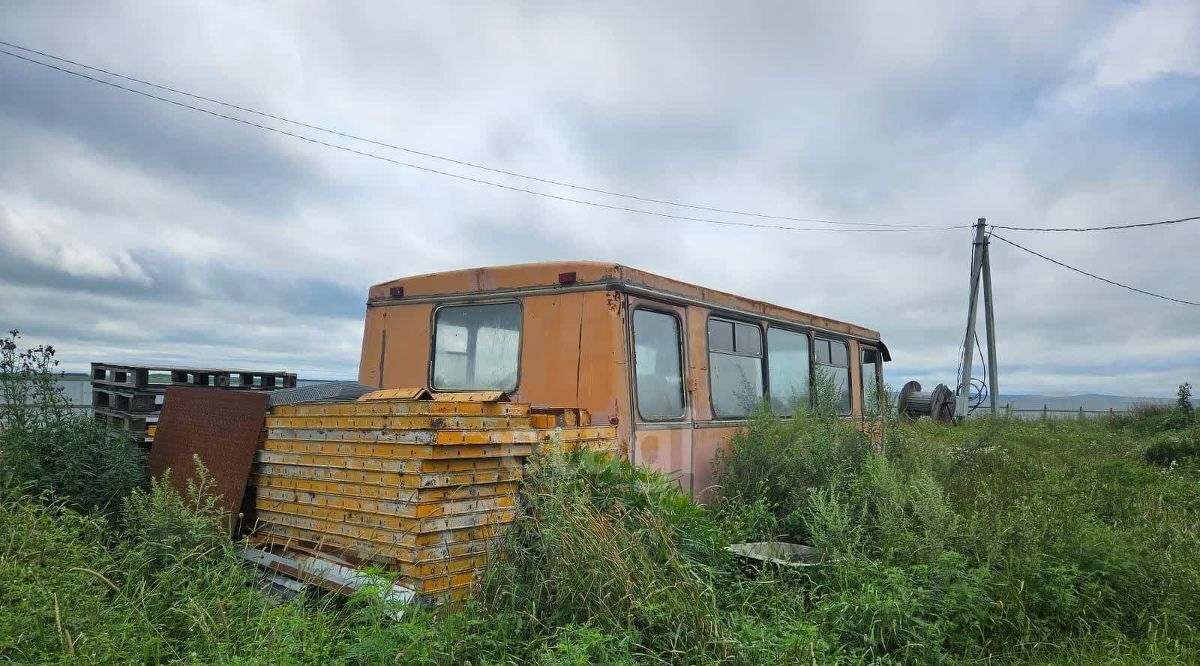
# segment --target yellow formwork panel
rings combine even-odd
[[[512,482],[431,488],[406,488],[393,486],[287,477],[267,476],[255,473],[249,485],[260,488],[266,487],[370,499],[376,499],[417,504],[448,501],[457,501],[516,494],[517,484]],[[443,464],[457,464],[456,460]]]
[[[513,508],[516,504],[516,497],[512,495],[421,503],[366,498],[273,487],[260,487],[255,490],[256,501],[261,499],[323,507],[389,515],[411,518],[419,518],[454,515]]]
[[[557,428],[540,431],[541,435],[543,439],[548,439],[556,437],[564,440],[585,439],[612,439],[617,437],[617,433],[616,428],[611,426],[597,427],[592,427],[587,427]]]
[[[534,443],[546,439],[535,429],[511,429],[476,431],[464,431],[449,429],[405,430],[361,429],[271,428],[266,440],[307,441],[349,443],[426,445],[431,444],[481,444],[504,443]]]
[[[528,416],[530,411],[529,405],[514,403],[458,403],[423,401],[373,401],[365,402],[310,403],[297,405],[282,405],[271,408],[270,415],[281,417],[346,416],[437,415],[488,416]]]
[[[504,467],[493,470],[450,472],[407,473],[370,471],[339,468],[259,463],[256,468],[258,474],[265,476],[334,481],[391,486],[408,489],[448,487],[481,484],[490,484],[521,480],[524,471],[518,467]]]
[[[280,501],[259,496],[256,500],[256,509],[260,512],[270,512],[274,514],[285,514],[380,529],[419,534],[449,530],[473,528],[508,523],[515,519],[515,508],[504,508],[456,515],[409,518],[396,515],[309,504],[291,501]]]
[[[420,547],[383,544],[342,535],[315,533],[309,530],[299,529],[286,525],[272,523],[261,525],[250,539],[257,543],[281,546],[297,545],[316,546],[320,549],[362,560],[375,561],[386,565],[390,562],[422,563],[443,561],[447,559],[498,552],[504,541],[499,537]]]
[[[477,444],[500,443],[535,443],[541,440],[542,436],[539,431],[531,429],[516,429],[481,431],[455,430],[443,429],[435,431],[434,442],[438,444]]]
[[[395,400],[420,400],[429,398],[430,395],[428,391],[422,387],[409,387],[403,388],[385,389],[369,392],[356,398],[360,401]]]
[[[402,584],[412,587],[416,592],[423,593],[439,592],[461,587],[468,587],[478,578],[475,571],[415,578],[408,580],[402,580]]]
[[[441,546],[493,539],[503,535],[508,523],[499,523],[475,527],[448,529],[431,532],[401,531],[347,523],[259,509],[258,513],[260,525],[283,525],[310,533],[317,538],[307,538],[311,541],[319,541],[322,535],[341,536],[393,547],[422,548]]]
[[[464,573],[472,574],[486,566],[490,557],[485,553],[421,563],[396,562],[395,572],[406,578],[426,579],[445,578]]]
[[[532,454],[533,444],[474,445],[429,447],[425,448],[402,445],[397,446],[403,453],[387,456],[346,454],[318,452],[296,452],[295,447],[273,445],[268,441],[266,446],[257,452],[257,461],[267,463],[376,470],[381,471],[418,472],[429,469],[422,465],[427,462],[448,461],[509,461],[510,466],[519,467],[523,459]]]
[[[267,439],[316,441],[423,444],[433,444],[436,440],[436,430],[403,431],[375,430],[357,430],[270,428]]]
[[[526,453],[488,457],[438,458],[388,458],[297,453],[265,449],[257,452],[256,459],[258,463],[322,467],[359,470],[418,474],[423,473],[435,473],[489,471],[499,469],[521,469]],[[532,445],[519,445],[531,449]]]
[[[338,430],[413,430],[446,429],[483,430],[515,428],[530,428],[529,416],[497,416],[415,415],[367,416],[358,415],[344,416],[271,416],[266,419],[267,428]]]
[[[457,403],[493,403],[504,402],[508,400],[507,394],[502,391],[464,391],[462,392],[455,392],[433,393],[430,397],[435,401]]]
[[[419,455],[409,449],[407,455],[356,455],[333,451],[326,445],[323,451],[308,443],[276,442],[267,442],[258,452],[256,460],[260,462],[316,467],[334,467],[348,469],[370,469],[376,472],[401,472],[414,474],[424,472],[467,472],[471,470],[494,469],[505,467],[519,468],[533,451],[533,444],[499,444],[473,450],[453,450],[421,451]]]

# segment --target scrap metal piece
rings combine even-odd
[[[822,562],[821,552],[816,548],[801,544],[773,541],[732,544],[724,549],[741,557],[762,562],[769,562],[783,566],[799,568],[819,566]]]
[[[171,484],[182,494],[186,494],[188,480],[195,478],[193,456],[198,456],[216,484],[211,493],[221,496],[220,505],[232,520],[238,515],[264,427],[268,397],[265,392],[181,387],[171,387],[167,390],[156,432],[155,441],[148,458],[149,473],[155,477],[161,477],[167,469],[173,469]]]
[[[378,590],[379,600],[391,604],[411,604],[416,596],[413,590],[395,583],[382,576],[366,573],[345,560],[326,553],[318,555],[290,550],[286,551],[286,556],[248,546],[242,546],[237,553],[244,559],[268,570],[276,572],[290,578],[343,594],[350,594],[365,587]],[[398,621],[403,618],[403,610],[392,609],[392,618]]]

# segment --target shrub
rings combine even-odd
[[[1200,456],[1200,431],[1192,430],[1190,431],[1169,431],[1161,432],[1153,436],[1146,450],[1144,455],[1147,462],[1165,467],[1177,462],[1181,462],[1186,459]]]
[[[727,448],[719,450],[714,464],[717,481],[718,507],[731,502],[743,506],[761,503],[774,512],[780,533],[793,540],[806,540],[811,537],[804,524],[803,515],[810,500],[810,490],[828,486],[860,470],[872,451],[872,441],[859,431],[827,413],[798,409],[791,418],[783,419],[773,416],[765,406],[755,413],[745,429],[732,437]]]
[[[122,521],[127,540],[147,567],[155,570],[162,569],[174,563],[215,551],[228,545],[227,517],[219,503],[220,497],[211,494],[216,483],[197,455],[193,460],[196,473],[187,480],[187,495],[180,495],[170,483],[171,470],[167,470],[161,478],[151,479],[149,490],[136,489],[124,499]]]
[[[18,351],[19,332],[12,331],[0,343],[0,474],[27,486],[36,494],[49,490],[84,512],[110,513],[119,507],[121,499],[142,482],[142,461],[140,452],[127,434],[111,432],[80,413],[73,413],[54,372],[57,363],[53,347],[45,346]]]
[[[714,603],[715,563],[725,557],[716,538],[716,528],[672,480],[650,471],[593,454],[580,452],[540,458],[522,493],[523,513],[510,530],[501,561],[491,566],[482,594],[489,611],[526,617],[533,623],[528,629],[542,634],[555,627],[587,625],[636,647],[637,652],[672,660],[691,651],[721,652],[725,631]]]

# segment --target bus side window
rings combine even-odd
[[[763,391],[761,330],[757,325],[710,317],[708,322],[709,368],[712,406],[714,415],[719,419],[743,418],[749,415],[762,399]]]
[[[832,382],[835,393],[835,406],[840,414],[847,415],[851,413],[850,386],[848,351],[846,343],[842,341],[817,338],[814,342],[815,371],[818,377],[826,377]]]
[[[879,381],[880,353],[876,348],[862,346],[861,351],[861,361],[860,372],[862,380],[862,401],[864,415],[873,415],[880,409],[880,393],[881,389]]]
[[[641,418],[648,421],[678,419],[684,417],[684,405],[679,321],[674,315],[643,309],[636,309],[633,316],[634,353],[637,407]]]
[[[809,339],[808,334],[772,327],[767,332],[769,389],[772,411],[778,415],[791,415],[798,405],[807,410],[810,406],[810,360]]]

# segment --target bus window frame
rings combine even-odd
[[[479,301],[475,300],[459,302],[448,301],[439,303],[431,309],[430,324],[429,359],[427,375],[427,386],[431,392],[463,392],[467,389],[440,389],[434,386],[434,365],[436,361],[437,345],[437,320],[439,312],[446,308],[514,304],[518,305],[519,317],[516,382],[511,389],[472,389],[485,391],[490,390],[499,390],[510,395],[519,392],[522,376],[522,360],[524,348],[524,305],[522,299],[502,299]]]
[[[709,406],[713,422],[744,422],[749,419],[750,414],[738,417],[718,417],[714,400],[712,364],[709,359],[712,353],[709,329],[709,324],[713,318],[721,321],[751,325],[759,329],[760,362],[760,370],[763,392],[760,401],[765,398],[769,399],[767,369],[769,363],[766,336],[766,326],[760,321],[710,310],[705,320],[705,357],[709,399]],[[740,356],[735,353],[716,351],[729,355]],[[736,347],[736,327],[733,333]]]
[[[687,366],[686,347],[684,343],[685,331],[683,318],[675,311],[638,304],[633,308],[629,317],[629,351],[632,361],[630,372],[632,379],[632,400],[638,423],[675,423],[688,421],[690,393],[687,389]],[[672,317],[676,324],[676,340],[679,353],[679,367],[681,406],[681,413],[679,417],[659,418],[647,418],[642,414],[636,364],[637,360],[636,341],[637,337],[635,320],[637,311],[645,311]]]

